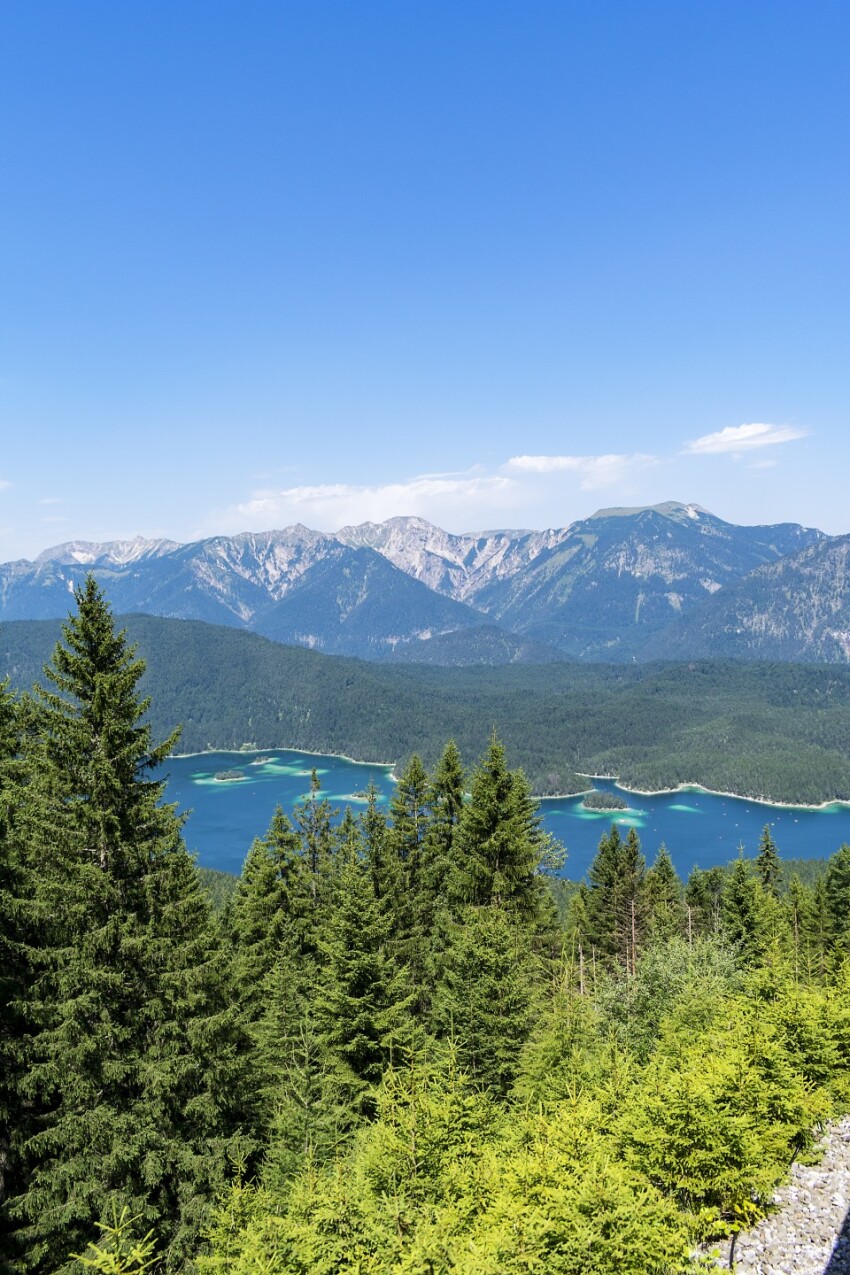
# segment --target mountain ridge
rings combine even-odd
[[[35,560],[0,564],[0,620],[37,619],[63,616],[83,572],[91,570],[106,589],[115,609],[243,627],[283,642],[372,659],[402,659],[445,664],[539,662],[562,658],[620,662],[673,656],[679,646],[707,644],[715,657],[740,648],[722,605],[711,600],[750,587],[765,593],[765,578],[753,574],[840,539],[794,523],[748,526],[727,523],[694,502],[667,501],[651,506],[607,508],[558,529],[450,533],[420,517],[399,517],[321,532],[299,524],[277,530],[214,536],[186,543],[140,537],[102,543],[73,540],[43,551]],[[806,635],[804,606],[787,625],[786,658],[850,659],[850,638],[843,653],[826,637],[818,642]],[[705,628],[701,637],[679,621],[696,614]],[[801,573],[801,588],[815,588],[810,574]]]

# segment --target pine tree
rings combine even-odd
[[[509,1091],[518,1072],[520,1055],[532,1026],[533,985],[531,975],[532,962],[527,931],[502,906],[467,906],[453,927],[435,1007],[435,1020],[440,1037],[453,1043],[459,1068],[469,1073],[478,1087],[503,1096]]]
[[[741,853],[729,873],[723,900],[723,925],[726,936],[737,948],[742,965],[755,964],[764,954],[767,947],[767,896],[759,879],[753,876]]]
[[[653,867],[646,874],[647,931],[655,939],[666,940],[684,933],[686,922],[685,909],[683,904],[681,883],[665,845],[661,844]]]
[[[234,979],[239,1003],[247,1023],[256,1024],[262,1015],[264,1002],[264,984],[275,964],[285,933],[289,942],[295,940],[306,945],[310,920],[311,890],[299,839],[286,815],[278,805],[266,835],[254,842],[247,857],[228,917],[231,944],[234,955]]]
[[[764,889],[775,898],[779,898],[779,885],[781,874],[781,863],[777,848],[772,838],[769,824],[765,824],[763,830],[756,862],[757,871]]]
[[[401,864],[390,843],[389,829],[386,816],[379,807],[380,793],[372,779],[367,790],[367,807],[360,817],[360,828],[366,860],[369,865],[374,892],[377,898],[386,901],[386,905],[392,912],[397,896],[401,890]]]
[[[722,932],[722,921],[723,899],[727,880],[726,871],[721,867],[717,866],[706,870],[693,868],[685,889],[686,931],[691,942],[698,937],[716,936]]]
[[[22,1135],[23,1105],[21,1084],[25,1065],[25,1027],[19,1008],[28,995],[32,974],[27,960],[24,924],[24,879],[18,848],[15,843],[15,814],[23,795],[18,765],[22,725],[20,708],[5,682],[0,682],[0,1273],[12,1275],[11,1246],[5,1200],[21,1190],[14,1144]]]
[[[24,1269],[65,1271],[70,1253],[85,1249],[97,1221],[124,1207],[157,1229],[172,1264],[179,1264],[191,1243],[223,1157],[207,1154],[232,1136],[242,1091],[225,1059],[233,1058],[232,1022],[220,964],[213,973],[214,941],[207,902],[180,837],[180,819],[161,802],[164,784],[150,775],[169,753],[176,735],[155,746],[145,718],[149,703],[136,694],[144,666],[118,632],[100,589],[90,577],[75,595],[78,609],[66,625],[46,674],[49,687],[37,687],[36,727],[27,750],[27,786],[20,831],[34,885],[29,921],[40,939],[35,984],[24,1008],[32,1041],[24,1096],[34,1116],[22,1152],[28,1181],[9,1207],[26,1250]]]
[[[322,939],[325,964],[315,1006],[318,1035],[342,1087],[347,1093],[352,1116],[372,1113],[377,1086],[393,1054],[411,1042],[410,1005],[412,996],[403,970],[399,970],[388,949],[389,925],[386,911],[375,895],[370,872],[357,842],[349,841],[342,855],[336,878],[336,895]]]
[[[447,884],[455,865],[455,845],[458,828],[464,808],[465,775],[460,754],[454,741],[450,740],[444,749],[431,778],[430,793],[431,815],[426,833],[425,846],[427,901],[432,911],[446,901]]]
[[[636,831],[632,827],[624,842],[615,823],[609,833],[601,839],[597,854],[589,871],[590,888],[588,900],[588,930],[591,943],[597,954],[610,960],[614,959],[628,971],[635,973],[637,955],[645,930],[645,864]]]
[[[847,955],[850,950],[850,845],[843,844],[828,862],[825,883],[826,918],[828,930],[828,939],[832,949],[842,956]]]
[[[589,889],[583,880],[569,901],[566,922],[567,950],[580,995],[584,995],[593,989],[594,962],[592,958],[592,947],[589,936],[590,929],[589,914]]]
[[[455,861],[449,888],[455,906],[496,904],[536,925],[541,911],[541,881],[537,874],[546,840],[541,828],[541,820],[526,779],[521,771],[509,771],[503,746],[494,734],[484,758],[472,776],[470,801],[463,808],[454,841]]]
[[[311,772],[310,793],[308,798],[296,806],[293,812],[294,823],[301,839],[304,857],[309,875],[311,895],[315,922],[320,917],[322,910],[328,903],[329,883],[333,870],[333,856],[334,842],[332,824],[339,811],[331,807],[328,799],[319,797],[321,786],[317,771],[314,767]]]

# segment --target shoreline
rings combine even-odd
[[[395,763],[387,763],[380,761],[369,761],[334,752],[271,746],[265,748],[240,748],[234,749],[214,748],[182,753],[171,753],[163,764],[164,766],[170,759],[181,760],[214,755],[246,756],[285,751],[299,753],[309,757],[328,757],[348,762],[355,765],[375,766],[389,770],[392,782],[399,782],[394,773]]]
[[[675,786],[650,790],[635,789],[621,783],[618,776],[603,774],[586,774],[582,772],[576,772],[587,778],[604,780],[612,782],[622,791],[635,795],[652,797],[693,791],[740,801],[782,809],[810,811],[822,811],[834,806],[839,807],[850,807],[850,801],[836,798],[830,799],[817,804],[785,802],[761,797],[747,796],[737,793],[721,790],[715,790],[695,782],[681,783]]]
[[[581,778],[610,781],[620,790],[635,796],[652,797],[671,795],[692,791],[714,796],[781,809],[822,812],[832,807],[850,808],[850,800],[834,798],[818,803],[794,803],[714,789],[695,782],[683,782],[675,786],[649,790],[634,788],[620,782],[618,775],[575,771]],[[391,782],[398,783],[395,767],[397,763],[359,759],[340,753],[282,747],[220,749],[219,748],[169,754],[169,758],[181,760],[218,754],[230,756],[247,756],[275,752],[296,752],[308,757],[329,757],[356,765],[373,766],[388,770]],[[539,795],[532,793],[533,798],[538,801],[571,800],[581,798],[594,791],[593,785],[578,792]]]

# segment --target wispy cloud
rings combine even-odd
[[[258,491],[248,500],[238,504],[227,512],[226,519],[232,526],[282,526],[297,520],[325,530],[335,530],[347,523],[384,520],[396,515],[417,515],[454,522],[465,521],[467,509],[471,516],[496,506],[509,507],[517,484],[509,476],[477,474],[425,474],[400,482],[370,485],[335,483],[296,486],[277,490]]]
[[[62,499],[54,497],[46,497],[38,500],[37,503],[42,506],[48,506],[60,504]]]
[[[683,455],[733,454],[741,455],[754,449],[786,443],[805,437],[807,431],[791,426],[776,425],[765,423],[750,423],[737,426],[729,426],[719,431],[702,436],[686,444],[683,450]]]
[[[1,478],[0,479],[0,491],[10,488],[12,485],[11,481]]]
[[[541,475],[560,473],[571,473],[579,476],[581,490],[592,490],[617,485],[638,469],[644,469],[661,463],[658,457],[643,453],[629,454],[607,454],[583,456],[563,455],[524,455],[513,457],[507,461],[505,468],[519,473]]]

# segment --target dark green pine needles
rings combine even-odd
[[[18,1193],[7,1202],[23,1270],[59,1272],[72,1269],[71,1254],[86,1247],[97,1221],[125,1207],[159,1232],[169,1268],[178,1270],[193,1247],[205,1203],[224,1179],[226,1156],[240,1127],[244,1086],[226,970],[196,873],[181,841],[179,817],[162,800],[164,785],[150,774],[168,755],[175,738],[153,745],[137,687],[144,665],[127,646],[97,585],[90,577],[76,595],[78,611],[68,622],[36,696],[25,746],[26,798],[15,837],[29,884],[24,892],[29,932],[39,940],[31,952],[32,978],[21,1011],[25,1021],[27,1059],[15,1151],[23,1168]]]

